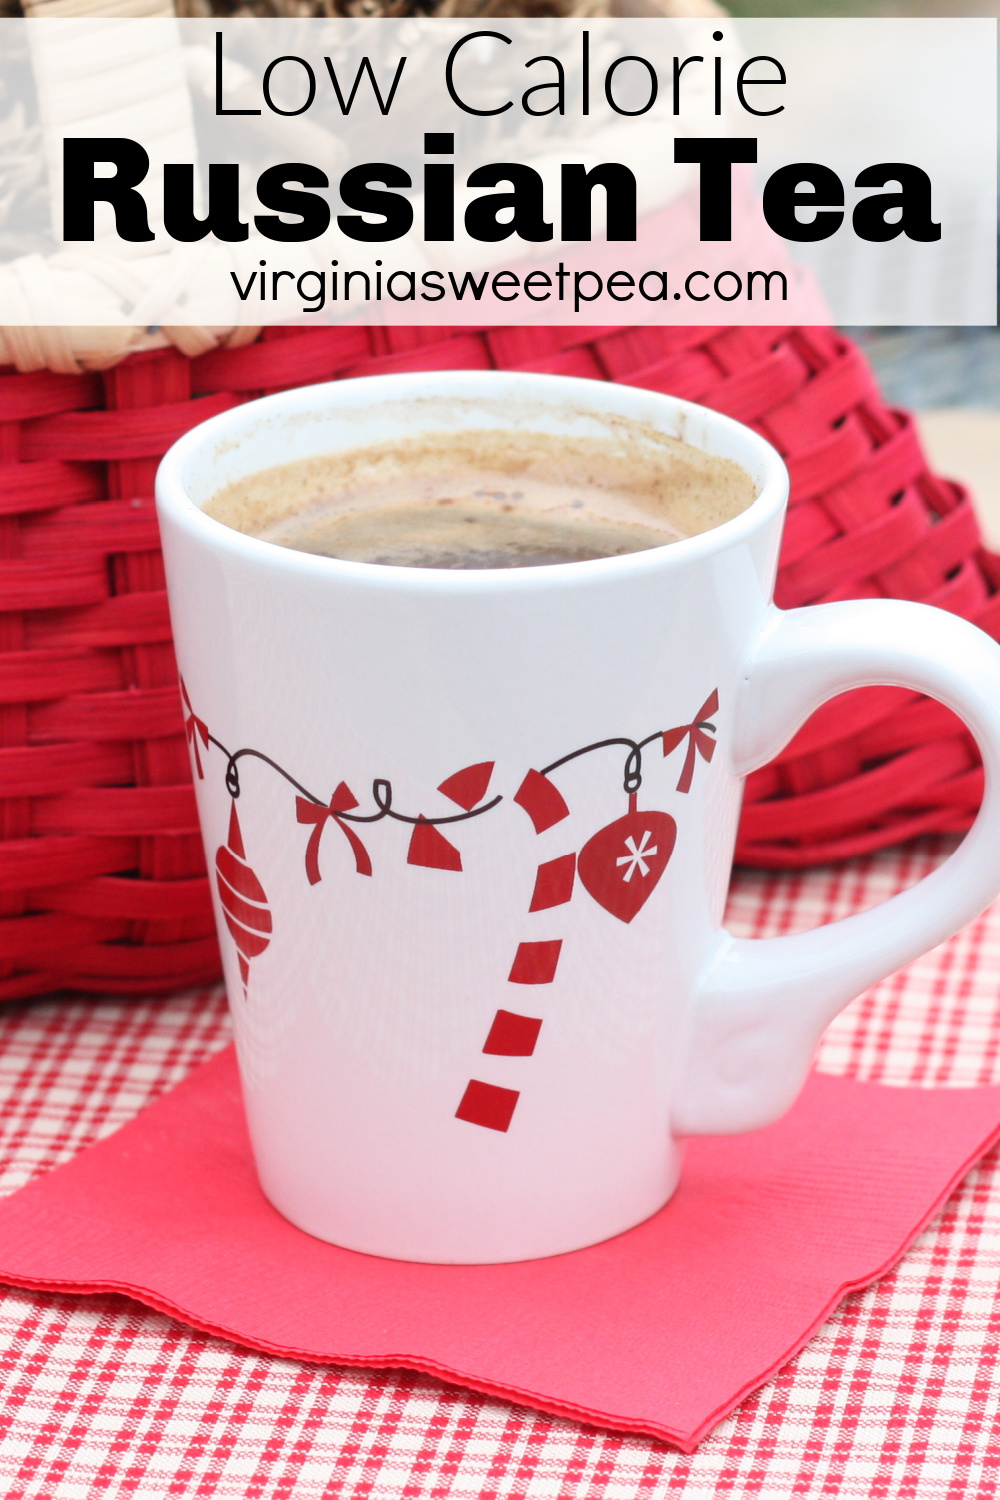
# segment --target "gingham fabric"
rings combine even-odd
[[[982,1162],[894,1272],[866,1292],[849,1297],[801,1355],[714,1431],[694,1456],[681,1456],[660,1442],[596,1431],[402,1373],[320,1369],[242,1351],[115,1297],[76,1298],[7,1291],[0,1302],[0,1493],[8,1500],[130,1496],[381,1500],[542,1500],[627,1500],[652,1496],[912,1497],[916,1500],[991,1500],[1000,1485],[1000,1300],[1000,1174],[995,1151]],[[224,1001],[215,991],[150,1002],[57,1000],[9,1005],[0,1012],[0,1191],[9,1192],[117,1127],[228,1040]],[[830,1030],[819,1066],[890,1085],[953,1087],[1000,1082],[1000,903],[956,938],[860,998]],[[948,847],[939,841],[806,873],[739,872],[734,880],[729,925],[744,935],[769,935],[808,927],[871,905],[933,867]]]

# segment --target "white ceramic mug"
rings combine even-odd
[[[177,652],[251,1136],[262,1187],[280,1212],[315,1236],[379,1256],[443,1262],[509,1261],[570,1251],[624,1231],[661,1208],[678,1182],[683,1135],[751,1130],[779,1117],[801,1088],[822,1029],[856,993],[954,932],[1000,890],[997,784],[1000,755],[1000,647],[962,619],[917,604],[869,599],[781,613],[771,602],[788,481],[778,453],[746,427],[692,404],[626,386],[514,373],[453,372],[369,378],[295,390],[220,414],[180,439],[161,464],[157,487]],[[596,561],[535,568],[465,572],[373,566],[293,552],[238,533],[203,515],[201,505],[225,483],[281,462],[418,433],[470,428],[603,435],[624,415],[745,467],[759,496],[738,519],[667,547]],[[838,692],[877,682],[928,692],[959,712],[977,739],[986,765],[986,800],[973,831],[939,870],[881,907],[809,933],[760,941],[735,940],[721,927],[744,775],[771,758],[817,706]]]

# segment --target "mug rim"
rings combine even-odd
[[[295,387],[229,408],[192,427],[169,448],[157,468],[155,490],[158,511],[211,547],[262,565],[364,586],[424,591],[487,592],[571,586],[680,567],[744,540],[784,509],[790,484],[786,465],[774,446],[749,427],[724,414],[679,397],[615,382],[521,371],[446,370],[362,376]],[[721,457],[691,438],[688,427],[706,422],[756,453],[764,472],[756,498],[738,515],[703,532],[642,551],[581,561],[495,569],[445,569],[359,562],[302,552],[243,533],[208,515],[186,490],[187,473],[207,444],[216,444],[213,458],[238,446],[247,421],[329,410],[353,403],[373,407],[372,388],[378,386],[378,402],[488,392],[501,401],[506,389],[519,397],[538,395],[545,403],[640,420],[647,413],[634,410],[637,403],[652,414],[669,409],[682,431],[660,430],[711,456]],[[271,465],[254,463],[248,474],[296,460],[294,453]],[[350,451],[351,443],[329,451]],[[624,403],[633,410],[615,410]]]

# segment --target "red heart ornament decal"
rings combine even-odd
[[[676,837],[676,823],[670,815],[661,811],[640,811],[635,808],[633,797],[629,812],[594,835],[580,852],[577,865],[578,877],[592,897],[613,916],[626,923],[630,923],[646,902],[659,881],[672,853]]]

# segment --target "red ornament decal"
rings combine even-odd
[[[591,896],[612,915],[626,923],[630,923],[649,898],[659,881],[672,853],[676,837],[676,823],[669,814],[659,811],[637,811],[635,795],[630,797],[629,812],[594,835],[579,853],[577,868],[580,880]]]
[[[239,967],[245,990],[249,979],[249,960],[261,954],[269,946],[272,921],[265,893],[257,877],[247,863],[235,802],[232,803],[227,845],[218,847],[216,858],[216,881],[225,920],[237,948]]]
[[[408,864],[462,872],[461,853],[431,823],[420,818],[414,826],[408,850],[407,860]]]
[[[494,762],[485,762],[467,767],[449,777],[438,786],[438,790],[466,811],[471,811],[486,795],[494,766]]]

